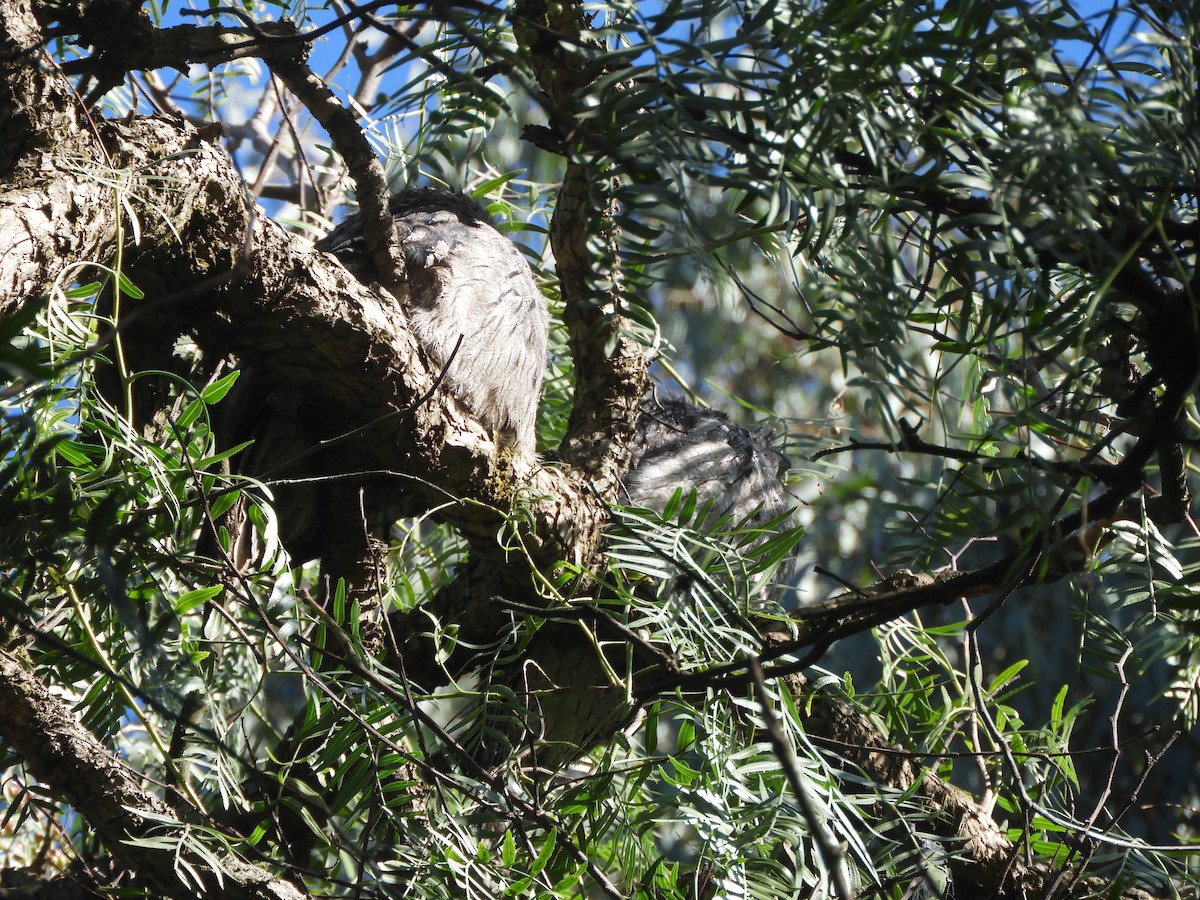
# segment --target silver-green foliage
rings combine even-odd
[[[863,450],[811,500],[802,557],[859,583],[879,569],[969,567],[1014,554],[1036,555],[1048,525],[1087,510],[1105,486],[1089,466],[1118,461],[1138,436],[1122,432],[1130,375],[1150,372],[1138,286],[1192,298],[1197,159],[1193,20],[1143,3],[1084,18],[1069,4],[683,1],[668,4],[594,3],[583,48],[598,74],[579,101],[581,123],[601,138],[574,147],[614,177],[620,263],[635,317],[660,316],[679,368],[793,418],[843,417],[821,443],[899,440],[902,419],[961,458],[914,454],[893,470]],[[322,622],[311,606],[312,573],[267,569],[230,580],[195,544],[241,486],[224,475],[206,423],[226,386],[176,384],[175,414],[152,442],[99,392],[81,350],[107,327],[90,325],[91,293],[55,297],[41,320],[6,332],[0,597],[7,629],[95,732],[157,780],[173,769],[216,828],[262,799],[246,797],[246,771],[261,767],[289,724],[304,759],[283,761],[282,782],[301,764],[315,775],[281,800],[308,824],[324,867],[305,876],[323,894],[352,895],[360,882],[407,896],[570,896],[611,886],[624,897],[690,897],[702,881],[723,896],[806,896],[830,883],[761,724],[764,701],[779,715],[805,781],[860,883],[893,897],[949,854],[913,799],[872,784],[804,736],[800,699],[780,681],[769,699],[735,686],[649,698],[642,721],[562,772],[479,771],[457,757],[420,711],[457,701],[457,735],[480,733],[519,702],[503,685],[462,683],[425,695],[382,666],[368,682],[311,664]],[[1037,609],[975,627],[913,617],[883,628],[867,651],[881,667],[870,684],[838,682],[893,740],[979,793],[991,790],[1036,853],[1064,860],[1076,832],[1028,809],[1012,780],[1023,776],[1037,803],[1064,818],[1085,818],[1104,783],[1065,756],[1095,696],[1101,721],[1113,708],[1108,686],[1152,672],[1161,683],[1144,698],[1190,730],[1200,705],[1195,609],[1200,556],[1194,534],[1157,524],[1136,501],[1086,555],[1069,587],[1031,588],[1009,603],[1054,605],[1058,662],[1042,657],[1032,695],[1051,699],[1022,706],[1020,651]],[[514,140],[521,125],[545,119],[509,21],[494,10],[412,9],[425,28],[379,84],[377,138],[407,180],[430,176],[490,190],[541,253],[540,216],[553,195],[554,165]],[[663,517],[624,513],[610,547],[607,609],[694,675],[760,651],[763,610],[747,587],[756,572],[768,578],[785,547],[695,527],[686,496]],[[462,554],[454,536],[422,522],[393,547],[393,604],[413,608],[451,580]],[[88,829],[57,799],[31,789],[7,800],[8,853],[27,853],[57,820],[84,838]],[[557,334],[540,425],[544,445],[563,432],[570,399],[570,361]],[[219,117],[256,74],[241,64],[184,82]],[[1156,886],[1169,858],[1118,846],[1094,858]],[[181,764],[166,752],[182,700],[199,688],[207,704]],[[490,651],[515,656],[533,623],[522,621]],[[984,674],[969,649],[977,639],[996,653]],[[1195,402],[1187,396],[1185,425],[1195,440]],[[806,576],[806,592],[840,589]],[[1076,661],[1099,680],[1074,680]],[[982,754],[955,766],[950,753]]]

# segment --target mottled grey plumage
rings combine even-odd
[[[793,505],[783,486],[783,478],[791,464],[787,457],[772,446],[773,434],[768,428],[750,431],[735,425],[726,414],[713,410],[701,409],[679,400],[651,401],[643,405],[633,445],[631,463],[624,482],[630,503],[661,512],[677,489],[697,491],[698,508],[711,500],[711,509],[705,521],[693,523],[700,526],[728,517],[731,525],[761,526],[787,513]],[[774,580],[784,584],[792,575],[793,563],[789,558],[776,571]]]
[[[442,385],[485,424],[531,461],[535,451],[535,426],[547,351],[548,312],[528,265],[514,244],[492,227],[483,208],[459,193],[421,188],[394,195],[390,202],[406,261],[410,300],[407,310],[412,328],[432,366],[446,370]],[[307,397],[285,387],[269,388],[250,360],[241,361],[241,376],[224,403],[217,430],[220,446],[227,448],[250,440],[254,443],[230,462],[232,471],[264,480],[271,485],[280,539],[295,564],[324,555],[338,534],[361,524],[338,521],[332,511],[346,492],[355,492],[366,482],[347,478],[335,454],[319,450],[321,442],[333,436],[307,413]],[[367,250],[359,216],[352,216],[316,245],[337,257],[356,278],[369,285],[379,279]],[[262,557],[242,502],[222,522],[232,535],[231,556],[239,569]],[[422,512],[396,490],[370,492],[373,498],[390,497],[391,504],[375,514],[379,519]]]
[[[698,408],[679,400],[653,401],[644,405],[632,449],[631,464],[624,483],[631,500],[638,505],[661,511],[676,489],[696,489],[699,502],[713,500],[711,520],[730,515],[737,522],[749,516],[752,524],[761,524],[784,514],[791,507],[781,480],[791,465],[787,457],[771,446],[773,435],[767,428],[751,432],[734,424],[723,412]]]
[[[424,187],[393,195],[390,204],[407,264],[411,300],[408,311],[412,327],[434,367],[446,370],[443,384],[490,429],[513,435],[517,447],[533,456],[537,410],[547,355],[548,313],[529,266],[517,247],[492,226],[484,209],[462,194]],[[359,280],[370,284],[379,278],[367,251],[359,216],[352,216],[317,244],[317,248],[334,254]]]

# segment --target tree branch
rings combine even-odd
[[[97,48],[94,56],[78,62],[85,70],[95,72],[101,83],[93,94],[104,93],[131,71],[167,68],[182,69],[191,64],[215,65],[246,57],[261,58],[324,127],[357,186],[367,246],[383,279],[383,286],[402,299],[405,288],[405,262],[388,204],[387,180],[382,167],[353,116],[305,62],[311,37],[302,34],[290,21],[254,23],[242,28],[181,25],[163,29],[156,28],[141,5],[109,0],[76,9],[67,4],[44,3],[40,9],[46,21],[58,21],[64,31],[77,34],[83,43]]]
[[[628,460],[628,445],[634,433],[640,402],[647,385],[646,352],[631,336],[624,318],[616,247],[605,248],[607,271],[597,265],[599,255],[588,238],[605,230],[594,226],[605,215],[611,225],[614,213],[606,200],[597,200],[596,185],[612,181],[602,151],[590,150],[582,156],[568,149],[568,161],[551,225],[551,241],[564,304],[563,317],[575,366],[574,405],[560,452],[563,458],[587,472],[598,493],[611,500]],[[518,29],[518,39],[524,40],[532,67],[547,100],[542,106],[555,111],[555,126],[569,121],[578,104],[576,94],[589,86],[595,71],[579,48],[586,46],[580,35],[587,24],[581,5],[576,2],[549,5],[542,0],[521,0],[514,9],[517,17],[538,27]],[[562,135],[567,149],[577,141],[576,134]]]
[[[201,878],[204,895],[229,900],[298,900],[307,894],[228,853],[219,858],[219,871],[210,867],[211,851],[196,852],[200,845],[164,802],[141,787],[139,778],[77,722],[67,705],[57,697],[12,654],[0,650],[0,736],[22,756],[33,775],[64,794],[104,839],[110,851],[166,895],[194,900],[197,887],[184,872]],[[160,842],[167,832],[179,839]]]
[[[894,745],[862,714],[825,689],[813,689],[802,675],[787,678],[791,691],[806,701],[795,706],[804,712],[805,733],[864,771],[869,783],[888,786],[903,794],[914,792],[936,817],[937,830],[944,838],[962,842],[962,852],[952,855],[951,869],[956,895],[989,897],[1027,890],[1030,896],[1039,896],[1038,885],[1046,880],[1046,872],[1027,868],[1000,826],[969,794],[943,781],[927,769],[917,766],[909,753]],[[855,782],[844,778],[843,787],[853,791]]]

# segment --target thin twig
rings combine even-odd
[[[758,691],[760,707],[766,729],[774,751],[809,827],[809,831],[828,876],[832,878],[839,897],[843,900],[853,900],[854,895],[849,882],[846,864],[846,846],[837,843],[802,779],[796,759],[768,702],[768,697],[763,670],[757,657],[750,657],[749,667]]]

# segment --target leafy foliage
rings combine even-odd
[[[506,606],[493,639],[470,644],[464,622],[429,616],[421,628],[438,639],[439,683],[416,683],[394,659],[345,662],[344,646],[363,649],[345,590],[324,610],[315,567],[292,567],[278,546],[269,502],[247,512],[270,548],[255,570],[237,571],[222,516],[240,499],[271,492],[231,473],[211,428],[237,375],[204,379],[125,368],[120,310],[151,302],[116,260],[80,260],[46,304],[0,321],[0,611],[5,637],[111,749],[174,808],[146,846],[182,842],[217,861],[226,847],[250,848],[317,895],[735,897],[833,896],[840,868],[865,895],[894,897],[951,884],[964,851],[919,782],[889,781],[835,736],[812,734],[814,696],[831,694],[870,723],[882,745],[865,749],[964,789],[1006,822],[1014,851],[1078,879],[1113,878],[1156,892],[1194,880],[1179,856],[1194,839],[1200,652],[1196,645],[1200,544],[1190,512],[1198,367],[1196,20],[1190,12],[1139,2],[1103,9],[1054,3],[694,0],[640,4],[591,4],[579,34],[563,33],[531,3],[375,9],[288,9],[303,30],[330,29],[313,57],[365,126],[395,183],[444,182],[481,197],[531,259],[558,322],[568,304],[547,234],[564,156],[592,172],[591,275],[620,296],[627,331],[655,348],[657,379],[708,401],[727,394],[788,424],[802,527],[711,522],[684,491],[663,512],[615,509],[605,563],[587,596],[572,596],[574,569],[539,573],[547,609]],[[137,72],[98,99],[112,118],[161,106],[224,123],[251,190],[281,220],[317,229],[349,192],[344,169],[299,102],[269,84],[255,59],[202,70]],[[562,621],[595,625],[588,661],[638,716],[594,724],[601,740],[557,755],[532,725],[543,697],[509,674]],[[948,608],[906,609],[821,654],[789,642],[816,602],[903,569],[940,575],[996,571]],[[15,862],[92,860],[102,849],[92,827],[5,749],[0,847]],[[430,515],[393,528],[385,607],[416,615],[472,565],[462,537]],[[567,326],[555,324],[539,427],[540,447],[551,452],[568,430],[576,376]],[[547,40],[584,78],[559,90],[538,83]],[[151,422],[135,416],[131,385],[163,377],[168,400]],[[803,571],[782,601],[766,587],[794,553]],[[266,21],[278,9],[206,10],[207,22]],[[745,675],[746,660],[762,655],[777,667],[764,695]],[[825,828],[843,851],[831,861],[814,834]],[[768,716],[780,723],[789,754],[768,741]],[[53,44],[60,61],[88,59],[77,46]],[[788,767],[819,811],[805,816]],[[643,680],[647,655],[671,664]],[[446,664],[467,643],[472,666]]]

